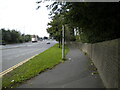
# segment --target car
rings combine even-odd
[[[0,45],[6,45],[6,43],[4,42],[0,42]]]
[[[49,40],[47,43],[48,44],[50,44]]]

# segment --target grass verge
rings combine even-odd
[[[28,80],[33,77],[38,75],[42,72],[48,69],[50,69],[54,67],[56,65],[62,62],[64,62],[61,57],[61,48],[58,48],[58,44],[55,44],[54,46],[50,48],[31,59],[27,62],[15,69],[2,77],[2,89],[9,88],[14,88],[16,87],[21,83],[27,80]],[[66,47],[65,46],[66,50],[65,48],[65,54],[68,54],[66,53],[70,50]]]

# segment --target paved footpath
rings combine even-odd
[[[54,68],[51,70],[47,70],[49,71],[44,72],[37,76],[29,80],[23,84],[16,88],[104,88],[104,86],[101,79],[100,78],[98,74],[95,74],[93,75],[90,73],[94,72],[90,69],[91,67],[89,58],[83,54],[80,50],[81,49],[74,48],[76,47],[69,46],[70,50],[68,54],[67,55],[68,60],[63,63],[62,63],[58,65]]]

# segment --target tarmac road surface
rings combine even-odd
[[[42,52],[51,47],[58,42],[51,40],[50,39],[50,44],[47,44],[47,40],[43,41],[39,41],[35,43],[29,42],[30,43],[17,44],[13,44],[2,46],[0,46],[1,47],[3,48],[0,48],[0,52],[2,52],[2,71],[3,71],[9,68],[14,65],[18,64],[18,63],[27,59],[33,56]],[[1,60],[0,62],[1,64]]]

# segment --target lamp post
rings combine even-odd
[[[65,37],[64,32],[64,25],[62,25],[62,59],[65,59],[65,55],[64,48],[65,50],[64,45],[64,35]]]

